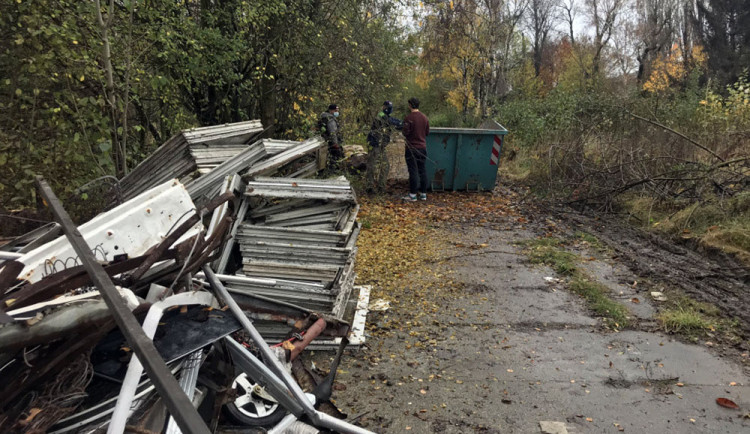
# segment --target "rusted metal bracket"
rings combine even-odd
[[[146,335],[138,322],[121,298],[113,283],[102,267],[96,260],[87,244],[58,199],[50,187],[41,176],[37,176],[36,181],[40,192],[56,219],[61,224],[64,233],[94,283],[99,289],[119,328],[141,361],[150,379],[183,433],[210,433],[209,429],[185,394],[150,340]]]

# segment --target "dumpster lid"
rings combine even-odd
[[[497,124],[497,128],[444,128],[442,127],[430,128],[430,133],[436,132],[437,133],[467,134],[481,134],[502,135],[506,135],[509,131],[502,126],[503,125]]]

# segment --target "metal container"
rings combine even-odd
[[[475,191],[492,190],[495,184],[504,137],[509,132],[501,125],[496,123],[493,129],[443,128],[431,128],[427,140],[427,156],[426,169],[430,182],[430,187],[433,191],[452,190],[471,190]]]

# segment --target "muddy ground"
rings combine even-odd
[[[444,238],[440,259],[423,263],[424,270],[454,280],[461,291],[450,298],[424,292],[422,304],[410,301],[411,286],[402,288],[404,302],[398,302],[399,294],[389,294],[397,300],[386,310],[368,314],[369,337],[365,346],[346,355],[340,366],[334,393],[335,403],[356,423],[377,433],[539,433],[542,421],[558,422],[559,432],[716,433],[750,432],[750,376],[747,333],[749,305],[747,271],[722,254],[710,257],[622,225],[615,220],[599,220],[569,212],[535,210],[512,191],[498,187],[493,195],[510,199],[508,207],[516,212],[465,221],[430,222],[433,236]],[[589,309],[585,301],[567,288],[564,280],[548,267],[529,264],[522,242],[542,236],[572,237],[583,229],[602,242],[594,249],[590,243],[570,243],[567,248],[581,258],[580,266],[611,290],[611,298],[628,307],[632,321],[625,329],[610,328]],[[664,332],[655,317],[663,306],[650,298],[650,291],[674,289],[715,304],[729,317],[736,318],[738,340],[727,340],[709,333],[693,340]],[[393,193],[389,207],[428,207],[431,201],[446,204],[449,193],[435,193],[427,203],[401,204]],[[716,404],[719,397],[738,403],[740,409],[727,409]],[[435,307],[428,315],[415,315],[426,303]],[[325,367],[327,355],[318,353],[318,367]]]

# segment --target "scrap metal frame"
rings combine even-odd
[[[96,260],[89,247],[49,185],[40,175],[36,179],[39,190],[56,219],[61,225],[64,233],[70,242],[85,268],[100,291],[117,325],[138,357],[142,362],[149,377],[182,431],[187,434],[194,433],[209,434],[209,429],[174,377],[152,342],[146,335],[138,322],[123,300],[101,265]]]
[[[318,411],[313,406],[301,388],[275,357],[266,343],[228,291],[222,284],[209,266],[205,265],[202,268],[206,278],[213,289],[239,321],[245,330],[256,345],[268,366],[259,363],[258,359],[246,351],[239,351],[244,355],[247,362],[264,371],[266,377],[268,390],[275,398],[286,401],[283,405],[296,416],[306,416],[313,425],[330,429],[343,434],[373,434],[372,432]],[[235,342],[228,341],[233,347],[244,350],[242,346]]]

